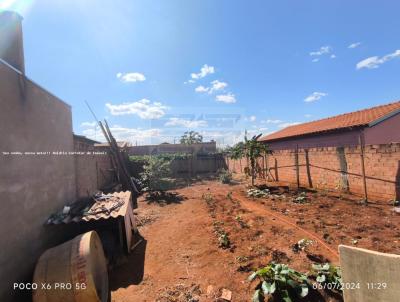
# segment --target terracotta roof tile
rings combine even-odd
[[[291,137],[336,130],[354,127],[366,126],[370,123],[378,120],[400,109],[400,101],[383,105],[354,112],[343,114],[323,119],[305,123],[288,127],[259,139],[263,141],[267,141]]]

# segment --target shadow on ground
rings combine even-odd
[[[125,288],[131,285],[137,285],[141,283],[143,279],[147,241],[142,237],[140,236],[139,240],[143,240],[133,251],[126,259],[122,264],[114,268],[109,274],[110,286],[110,290],[113,291],[119,288]]]
[[[162,206],[172,204],[179,204],[183,201],[187,199],[187,198],[182,195],[175,192],[153,192],[155,193],[147,194],[145,196],[145,200],[148,204],[152,204],[153,203],[158,204]]]

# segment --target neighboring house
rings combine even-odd
[[[97,142],[94,146],[96,149],[97,150],[101,150],[105,151],[109,150],[110,146],[110,144],[108,143],[102,143]],[[125,141],[121,141],[117,142],[117,145],[121,151],[125,151],[130,147],[130,143]]]
[[[267,144],[273,153],[264,164],[269,170],[268,177],[276,180],[297,183],[297,165],[300,185],[334,189],[340,189],[364,195],[364,185],[363,180],[365,175],[367,193],[369,197],[381,200],[391,200],[400,198],[400,101],[388,104],[288,127],[259,139]],[[363,156],[360,155],[364,149]]]
[[[128,150],[129,155],[148,155],[167,154],[180,153],[201,154],[214,153],[218,150],[216,148],[216,144],[215,140],[210,142],[207,142],[191,144],[190,145],[184,144],[172,144],[164,143],[157,145],[153,145],[133,146],[129,147]]]
[[[89,151],[94,151],[95,149],[95,144],[100,144],[100,142],[93,140],[81,135],[73,134],[74,144],[74,151],[78,151],[82,152]]]

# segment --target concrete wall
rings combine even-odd
[[[89,140],[80,136],[74,135],[74,150],[78,153],[74,156],[76,184],[76,194],[77,198],[86,197],[90,196],[113,182],[115,178],[115,173],[112,169],[112,166],[109,154],[106,152],[106,148],[103,149],[95,148],[94,141]]]
[[[310,179],[313,188],[321,189],[340,190],[345,189],[343,185],[343,178],[347,179],[348,187],[349,191],[358,195],[363,196],[363,188],[360,150],[360,146],[342,147],[342,160],[340,153],[341,148],[331,147],[300,149],[298,154],[300,182],[301,186],[310,186]],[[370,145],[365,146],[365,171],[367,179],[367,191],[370,199],[385,202],[395,199],[400,200],[400,143],[392,143],[394,144]],[[260,169],[267,167],[270,171],[269,180],[278,180],[295,184],[297,181],[295,163],[295,149],[290,150],[275,150],[272,155],[268,155],[266,161],[260,157],[258,164]],[[229,160],[228,164],[231,171],[239,173],[247,166],[246,160],[242,158],[241,162]],[[308,153],[308,166],[310,173],[309,179],[307,172],[306,149]],[[343,169],[344,163],[347,168],[347,173]],[[258,176],[263,177],[262,172]]]
[[[176,159],[172,160],[171,165],[171,173],[173,177],[186,177],[193,176],[201,174],[214,173],[221,169],[227,169],[225,161],[222,155],[216,154],[211,155],[185,158],[181,159]],[[140,174],[143,170],[144,161],[131,161],[129,166],[131,174],[136,178],[140,178]]]
[[[191,144],[193,145],[179,144],[164,144],[154,145],[132,146],[127,148],[128,154],[131,155],[153,155],[169,153],[211,153],[216,152],[216,142],[203,142],[205,143]]]
[[[0,219],[1,223],[0,232],[1,247],[0,252],[0,301],[21,300],[14,294],[21,295],[12,289],[13,282],[30,280],[35,263],[42,252],[47,248],[59,242],[63,238],[56,233],[46,228],[44,224],[51,213],[59,209],[66,203],[74,200],[76,192],[74,161],[73,156],[51,155],[4,155],[3,152],[23,151],[73,151],[73,145],[71,111],[70,107],[5,64],[0,61],[0,118],[1,122],[0,133],[0,188],[1,204]]]

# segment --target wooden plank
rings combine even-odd
[[[297,187],[299,190],[300,186],[300,181],[299,170],[299,166],[298,149],[298,145],[296,145],[295,154],[295,162],[296,178]]]
[[[312,188],[313,186],[310,170],[309,155],[309,150],[307,149],[305,149],[306,168],[308,181],[309,187]]]
[[[367,203],[368,201],[367,187],[365,170],[365,166],[364,151],[364,142],[362,136],[362,134],[361,133],[359,137],[360,151],[360,156],[362,172],[363,187],[364,193],[364,202]]]

